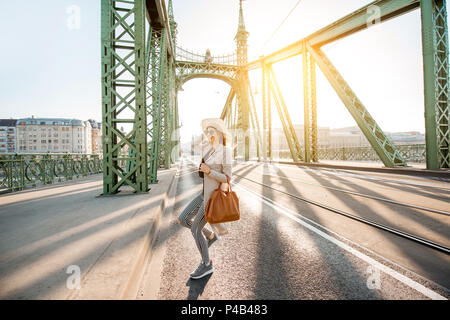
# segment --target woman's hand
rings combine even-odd
[[[200,171],[205,172],[203,173],[209,174],[211,170],[209,166],[204,163],[203,162],[200,166]]]

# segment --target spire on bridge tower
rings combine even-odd
[[[238,63],[239,65],[248,63],[247,62],[247,41],[249,34],[246,30],[245,27],[244,19],[243,15],[242,2],[244,0],[240,0],[239,21],[238,30],[236,35],[235,38],[237,45],[237,55]]]
[[[173,10],[172,0],[169,0],[168,3],[168,10],[169,22],[171,30],[173,40],[175,41],[176,36],[177,32],[177,24],[175,21]]]

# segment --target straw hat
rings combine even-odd
[[[207,127],[213,127],[223,134],[225,136],[229,135],[227,129],[223,120],[219,118],[206,118],[201,121],[202,131],[205,132]]]

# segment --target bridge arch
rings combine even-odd
[[[195,73],[191,74],[178,77],[178,88],[180,88],[187,82],[191,80],[200,78],[207,79],[213,79],[220,80],[229,84],[234,91],[237,92],[239,91],[239,87],[236,79],[232,78],[228,76],[212,73]]]

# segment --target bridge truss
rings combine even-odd
[[[229,55],[217,56],[195,53],[176,46],[177,25],[174,19],[172,1],[166,6],[164,1],[148,0],[101,0],[102,68],[102,106],[104,194],[114,194],[123,186],[127,185],[137,192],[148,192],[149,184],[157,183],[157,170],[162,167],[167,168],[180,157],[180,142],[177,92],[185,82],[197,78],[212,78],[224,81],[230,85],[230,91],[220,116],[231,130],[235,147],[240,142],[244,147],[244,159],[249,160],[249,129],[256,133],[257,158],[272,159],[272,106],[274,106],[281,121],[292,159],[296,161],[315,162],[320,160],[317,133],[316,66],[321,70],[369,142],[379,158],[388,167],[399,167],[407,165],[402,153],[387,136],[343,77],[321,49],[325,45],[370,27],[370,15],[374,7],[378,10],[380,23],[417,9],[421,10],[425,95],[426,160],[428,169],[450,168],[449,145],[450,141],[449,118],[449,52],[446,4],[444,0],[377,0],[303,39],[273,53],[251,62],[247,62],[247,39],[249,34],[245,29],[241,0],[240,5],[238,31],[235,38],[237,51]],[[273,68],[273,64],[298,55],[303,55],[304,131],[304,145],[300,144]],[[262,73],[262,129],[260,126],[249,79],[248,72],[260,68]],[[127,124],[128,130],[118,129]]]

